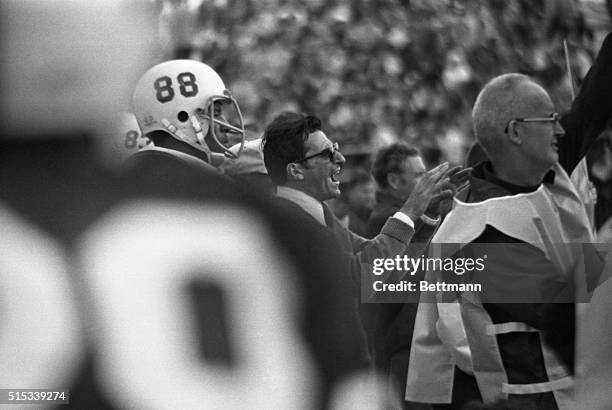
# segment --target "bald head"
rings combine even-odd
[[[473,124],[477,140],[485,151],[492,164],[496,175],[506,181],[525,186],[539,184],[545,174],[558,160],[558,140],[564,133],[550,97],[544,89],[527,76],[520,74],[505,74],[490,81],[479,94],[473,109]]]
[[[474,130],[476,138],[490,157],[496,157],[503,153],[506,146],[505,130],[508,122],[515,118],[519,118],[533,116],[534,111],[543,106],[553,106],[548,93],[528,76],[516,73],[511,73],[496,77],[487,83],[480,92],[473,107],[472,116]]]

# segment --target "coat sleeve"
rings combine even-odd
[[[567,173],[571,174],[578,163],[586,154],[592,144],[605,128],[612,117],[612,75],[612,32],[605,39],[596,59],[584,80],[579,93],[573,102],[570,111],[560,120],[566,134],[559,142],[559,161]]]
[[[395,218],[389,218],[378,235],[369,240],[354,233],[350,232],[352,247],[356,263],[370,263],[376,258],[395,258],[396,255],[402,255],[414,236],[415,230],[407,224]]]

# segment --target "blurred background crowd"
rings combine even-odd
[[[304,310],[304,324],[299,323],[324,377],[323,389],[336,389],[335,383],[361,364],[350,355],[360,353],[352,331],[360,325],[347,282],[335,245],[289,219],[266,204],[239,202],[227,180],[214,177],[206,181],[154,164],[148,169],[99,169],[84,131],[97,132],[105,143],[115,136],[125,152],[150,142],[138,129],[133,116],[115,120],[130,131],[119,134],[109,123],[112,110],[137,111],[126,102],[137,77],[146,69],[168,59],[193,58],[214,67],[238,101],[244,114],[250,142],[241,157],[250,152],[261,172],[258,138],[272,118],[288,110],[316,115],[323,120],[323,130],[347,158],[341,174],[341,198],[332,208],[353,232],[362,233],[379,192],[371,174],[373,155],[398,140],[419,150],[428,169],[445,161],[463,164],[474,141],[470,111],[477,93],[488,80],[504,72],[517,71],[531,75],[549,91],[560,114],[573,100],[562,41],[567,40],[575,88],[579,86],[612,23],[612,0],[142,0],[62,1],[0,1],[3,53],[7,62],[0,71],[3,146],[0,150],[1,253],[0,314],[0,360],[10,371],[0,373],[0,386],[71,387],[72,408],[110,408],[107,399],[118,407],[195,408],[218,398],[218,408],[258,407],[255,400],[302,399],[281,383],[295,381],[296,390],[309,393],[309,359],[276,346],[300,347],[272,318]],[[210,330],[230,322],[217,311],[233,313],[247,329],[283,339],[262,343],[263,337],[242,337],[235,345],[278,361],[279,370],[257,357],[257,365],[266,366],[260,375],[250,367],[238,379],[232,375],[216,384],[201,384],[201,370],[189,360],[196,340],[209,331],[214,358],[232,358],[224,333]],[[598,193],[599,225],[612,211],[612,139],[609,126],[592,148],[589,171]],[[207,283],[216,274],[246,294],[234,298],[242,304],[230,306],[216,293],[183,285]],[[341,155],[325,149],[331,157],[309,175],[325,177],[325,187],[337,190],[335,174]],[[341,396],[360,398],[370,380],[339,385]],[[255,309],[241,303],[254,301],[253,294],[263,301]],[[159,104],[161,89],[158,76],[153,83]],[[185,97],[185,84],[182,71],[176,78]],[[205,366],[206,377],[221,368]],[[211,324],[199,316],[205,316],[221,318]],[[192,209],[192,197],[204,206]],[[191,302],[196,313],[184,314]],[[336,232],[344,232],[331,217]],[[151,33],[151,17],[158,24]],[[174,377],[185,369],[186,378]],[[251,364],[246,354],[238,359]],[[264,301],[274,303],[263,311]],[[171,337],[159,337],[166,329]]]
[[[251,138],[257,138],[274,115],[286,110],[316,114],[322,119],[327,135],[339,142],[343,153],[349,159],[341,180],[349,185],[370,167],[371,154],[381,147],[400,140],[420,149],[428,167],[446,160],[456,164],[462,163],[474,140],[471,128],[471,108],[478,91],[489,79],[503,72],[521,72],[532,76],[548,90],[559,112],[566,111],[572,100],[562,40],[567,40],[575,88],[579,86],[610,24],[612,0],[438,0],[434,1],[414,0],[282,0],[154,0],[160,12],[160,34],[167,58],[187,57],[199,59],[215,68],[240,102]],[[591,175],[604,202],[612,201],[612,192],[603,185],[612,174],[609,136],[600,142],[590,160]]]

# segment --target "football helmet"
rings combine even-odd
[[[117,131],[113,133],[112,146],[113,153],[119,160],[124,160],[145,146],[152,144],[149,138],[148,138],[141,133],[139,126],[135,117],[132,113],[125,111],[119,114],[114,125]]]
[[[239,156],[243,146],[245,134],[243,118],[238,105],[218,74],[206,64],[193,60],[171,60],[159,64],[148,70],[139,80],[133,94],[133,107],[136,118],[144,135],[157,130],[165,131],[174,137],[207,154],[211,164],[220,165],[224,156],[234,159]],[[239,151],[230,151],[229,147],[237,143],[241,143]]]

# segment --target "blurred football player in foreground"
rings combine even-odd
[[[355,364],[361,352],[354,342],[360,324],[346,320],[353,306],[338,289],[345,285],[333,279],[338,263],[327,240],[308,227],[295,223],[265,203],[247,202],[219,175],[189,166],[160,166],[160,173],[127,173],[121,179],[100,164],[95,141],[111,137],[117,112],[124,110],[136,77],[150,65],[154,34],[150,3],[131,0],[93,1],[10,1],[1,2],[0,24],[5,61],[0,72],[1,137],[0,142],[0,282],[0,389],[70,389],[68,408],[83,409],[143,408],[152,409],[234,408],[287,409],[335,407],[375,408],[378,402],[371,394],[373,384],[363,384]],[[194,103],[169,112],[134,108],[144,132],[163,148],[164,132],[176,139],[186,134],[189,146],[207,160],[216,162],[202,143],[216,125],[241,133],[215,114],[224,86],[203,96],[208,84],[201,75],[212,72],[199,63],[170,62],[153,69],[150,84],[153,101],[194,98]],[[319,262],[310,260],[310,251],[324,256]],[[196,115],[209,121],[193,121]],[[50,408],[54,403],[37,403]]]

